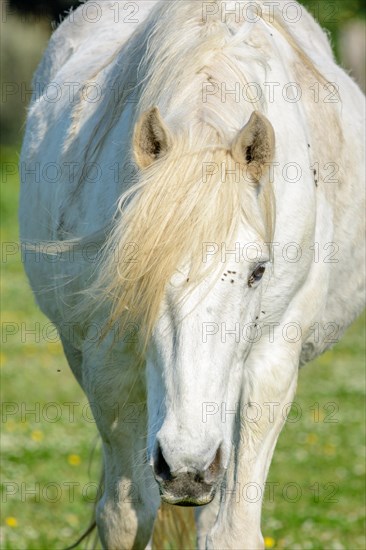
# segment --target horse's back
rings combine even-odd
[[[88,177],[82,189],[78,182],[80,172],[87,171],[89,165],[84,156],[85,149],[98,124],[97,118],[102,111],[105,97],[112,94],[118,102],[119,89],[111,90],[105,76],[109,72],[124,71],[116,65],[116,58],[120,59],[120,52],[154,7],[156,0],[145,0],[128,4],[137,12],[124,11],[124,3],[103,1],[83,4],[66,18],[52,36],[46,51],[33,79],[34,91],[28,114],[20,161],[20,170],[22,185],[20,201],[20,223],[21,237],[25,239],[56,240],[89,234],[102,227],[116,205],[116,174],[112,168],[104,168],[94,181]],[[118,146],[110,131],[106,138],[102,158],[109,156],[107,165],[112,166],[118,158],[121,163],[121,134]],[[29,210],[38,211],[42,219],[32,219],[28,214]],[[70,215],[80,222],[77,228],[67,220]],[[99,168],[103,161],[99,159],[97,163],[90,163],[91,170]],[[62,235],[59,228],[65,224],[66,230]],[[80,215],[80,208],[85,213],[82,221]],[[87,196],[89,204],[81,205]]]
[[[117,2],[106,0],[100,0],[97,2],[85,3],[69,13],[52,35],[47,48],[33,78],[34,97],[56,78],[58,72],[74,57],[79,63],[78,72],[70,75],[73,81],[84,82],[89,72],[90,75],[127,41],[136,29],[144,20],[158,0],[138,0],[130,4],[130,9],[126,10],[124,6]]]

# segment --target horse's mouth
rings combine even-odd
[[[205,506],[205,504],[210,504],[216,494],[214,492],[213,494],[199,500],[194,499],[190,497],[184,497],[183,499],[179,497],[174,497],[171,495],[161,495],[161,500],[167,504],[170,504],[174,506]]]
[[[160,495],[162,500],[166,503],[179,506],[202,506],[211,502],[215,496],[217,485],[215,484],[209,484],[194,478],[189,472],[185,474],[182,474],[168,481],[159,482]]]
[[[217,490],[213,490],[208,494],[199,498],[188,495],[182,496],[176,496],[169,493],[164,492],[160,492],[161,497],[162,501],[168,504],[173,505],[185,507],[190,507],[203,506],[210,503],[213,499]]]

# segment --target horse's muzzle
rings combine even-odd
[[[171,472],[168,464],[165,459],[159,445],[153,462],[153,469],[155,478],[159,485],[160,494],[163,501],[172,505],[187,506],[198,506],[207,504],[213,500],[218,486],[222,479],[224,470],[221,465],[221,450],[219,446],[214,459],[208,468],[203,471],[191,468],[183,472]]]

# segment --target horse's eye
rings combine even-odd
[[[265,271],[265,267],[264,265],[260,265],[255,268],[248,280],[248,286],[251,287],[256,283],[260,281]]]

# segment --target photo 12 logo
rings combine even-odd
[[[202,2],[202,18],[204,22],[214,19],[220,18],[221,22],[226,22],[231,19],[238,23],[245,21],[250,24],[257,23],[261,18],[270,23],[274,23],[275,19],[280,19],[288,25],[299,23],[304,16],[305,8],[299,3],[292,1],[283,1],[271,0],[260,2],[252,1],[246,2],[232,1],[228,0],[221,2],[206,1]],[[312,14],[322,25],[339,22],[339,3],[332,1],[327,2],[321,1],[313,1],[309,7]]]

